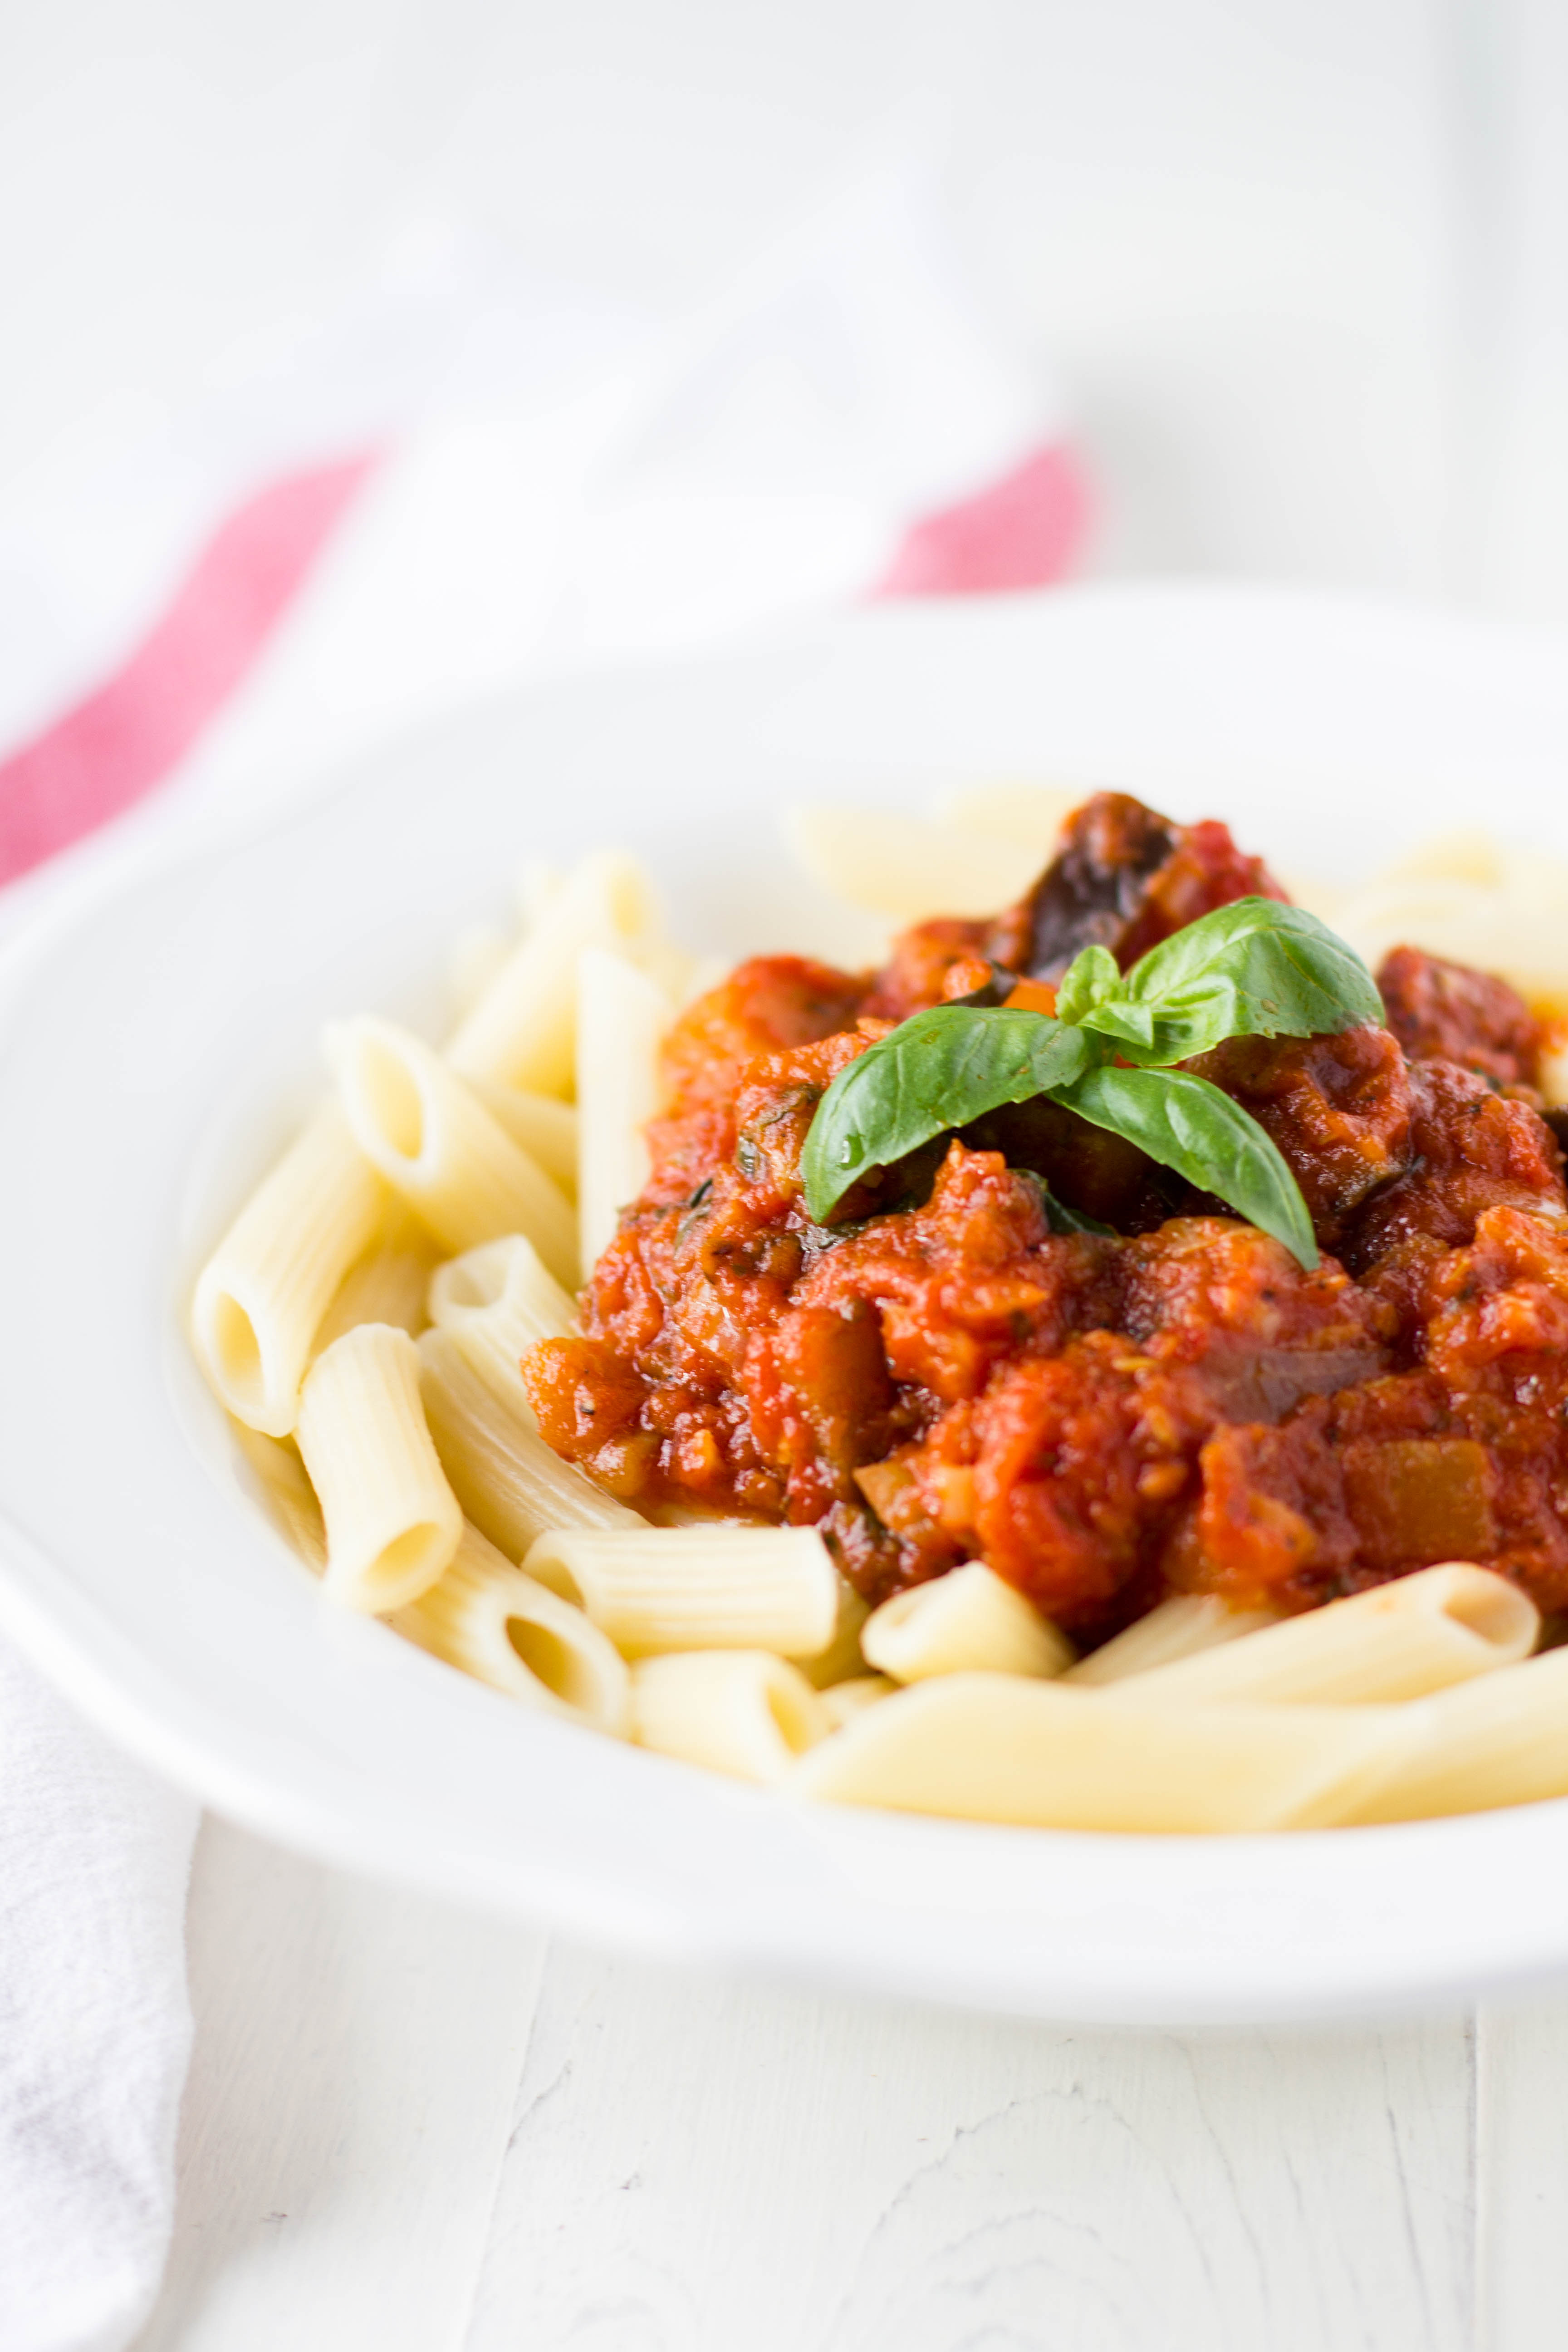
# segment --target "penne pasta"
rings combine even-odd
[[[1338,1819],[1365,1824],[1470,1812],[1568,1795],[1568,1649],[1560,1648],[1395,1711],[1399,1735]]]
[[[837,1580],[836,1627],[826,1646],[813,1655],[796,1656],[792,1660],[818,1691],[865,1674],[865,1664],[859,1637],[868,1613],[867,1604],[841,1575]]]
[[[1237,1611],[1215,1595],[1181,1595],[1163,1602],[1067,1670],[1062,1679],[1079,1685],[1101,1686],[1197,1654],[1280,1622],[1277,1611]]]
[[[558,1528],[540,1537],[521,1561],[526,1571],[575,1600],[628,1658],[700,1650],[767,1650],[795,1660],[823,1652],[836,1635],[840,1580],[826,1545],[815,1529],[729,1525],[699,1529],[637,1528],[613,1533]]]
[[[574,1080],[578,960],[587,948],[616,949],[651,929],[652,907],[648,885],[638,868],[626,857],[603,853],[584,859],[538,906],[523,937],[458,1025],[446,1050],[453,1067],[466,1075],[552,1095],[566,1095]]]
[[[1016,1824],[1128,1832],[1256,1832],[1330,1823],[1373,1783],[1398,1739],[1401,1708],[1224,1706],[1186,1709],[1133,1705],[1127,1698],[1022,1676],[984,1673],[937,1676],[865,1708],[792,1769],[788,1784],[809,1798]]]
[[[1427,951],[1504,978],[1529,998],[1560,999],[1565,972],[1562,941],[1568,915],[1568,866],[1540,853],[1525,856],[1472,835],[1442,839],[1336,902],[1332,925],[1373,966],[1393,947],[1415,941]]]
[[[345,1333],[362,1323],[384,1323],[401,1328],[416,1338],[427,1323],[426,1297],[432,1274],[438,1262],[437,1248],[420,1222],[399,1204],[391,1210],[379,1238],[346,1275],[312,1339],[312,1358]]]
[[[1247,1638],[1137,1675],[1119,1686],[1140,1704],[1273,1703],[1358,1704],[1414,1698],[1525,1659],[1539,1640],[1540,1614],[1522,1591],[1504,1577],[1464,1563],[1429,1568],[1268,1627]]]
[[[1070,1642],[1023,1596],[978,1559],[894,1596],[871,1613],[861,1631],[860,1647],[867,1663],[902,1684],[965,1670],[984,1670],[1038,1676],[1056,1676],[1072,1663],[1076,1654]]]
[[[818,1693],[824,1713],[831,1728],[840,1729],[868,1706],[890,1695],[900,1686],[886,1676],[876,1675],[861,1675],[820,1689]]]
[[[300,1559],[317,1574],[326,1566],[326,1538],[321,1507],[293,1440],[276,1440],[229,1416],[229,1426],[237,1446],[249,1470],[268,1518]]]
[[[510,1559],[520,1561],[544,1530],[571,1527],[602,1530],[643,1529],[643,1520],[551,1451],[470,1361],[450,1330],[432,1329],[418,1342],[421,1391],[428,1426],[442,1465],[466,1515]]]
[[[1055,854],[1064,823],[1087,796],[1083,789],[1004,783],[966,787],[943,795],[939,809],[940,821],[961,831],[976,834],[1018,845],[1026,852],[1031,863],[1031,877],[1042,870]]]
[[[512,1234],[448,1261],[430,1277],[428,1303],[431,1322],[449,1334],[458,1350],[514,1414],[531,1430],[537,1424],[520,1370],[523,1351],[543,1339],[562,1336],[574,1327],[574,1303],[548,1273],[531,1242]]]
[[[334,1600],[370,1613],[384,1613],[414,1601],[438,1578],[457,1552],[463,1516],[439,1464],[421,1408],[418,1351],[407,1333],[385,1325],[362,1325],[337,1340],[317,1360],[304,1382],[298,1427],[299,1448],[321,1507],[328,1548],[324,1588]]]
[[[577,1610],[523,1574],[471,1526],[465,1524],[456,1555],[434,1586],[391,1619],[395,1630],[455,1667],[514,1698],[575,1717],[605,1732],[623,1736],[629,1727],[629,1671],[612,1643]]]
[[[420,1040],[385,1021],[363,1017],[329,1028],[326,1044],[350,1126],[363,1152],[448,1251],[460,1252],[508,1233],[525,1233],[557,1279],[574,1285],[578,1276],[575,1219],[563,1193],[434,1051]]]
[[[801,1754],[826,1737],[830,1726],[821,1698],[799,1671],[782,1658],[763,1652],[733,1650],[648,1657],[632,1667],[632,1738],[642,1746],[713,1770],[763,1783],[782,1779]]]
[[[575,1202],[578,1168],[578,1112],[574,1106],[546,1095],[507,1086],[489,1080],[470,1077],[466,1083],[503,1129],[571,1199]]]
[[[475,923],[457,935],[447,951],[446,973],[446,993],[452,1023],[464,1016],[495,976],[514,944],[511,935],[491,923]]]
[[[292,1432],[314,1335],[346,1274],[374,1242],[387,1198],[385,1185],[357,1146],[337,1104],[321,1109],[241,1211],[197,1278],[191,1320],[193,1343],[211,1384],[227,1412],[254,1429],[279,1439]]]
[[[584,1265],[592,1265],[615,1237],[620,1208],[636,1200],[647,1181],[651,1165],[643,1130],[660,1105],[659,1045],[672,1020],[672,1003],[654,982],[623,956],[590,948],[580,958],[576,1042],[576,1083],[579,1154],[577,1185]]]
[[[813,879],[828,891],[870,912],[908,923],[941,913],[960,916],[987,915],[1021,898],[1037,875],[1040,860],[1016,839],[889,812],[805,806],[785,811],[784,824],[787,841]]]

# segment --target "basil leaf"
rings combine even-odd
[[[1193,1074],[1106,1066],[1089,1069],[1074,1082],[1053,1088],[1053,1098],[1090,1122],[1127,1138],[1151,1157],[1211,1193],[1284,1244],[1309,1272],[1319,1263],[1311,1223],[1296,1180],[1270,1138],[1251,1116],[1220,1089]]]
[[[1109,948],[1097,944],[1085,947],[1068,968],[1058,988],[1057,1018],[1070,1024],[1083,1023],[1087,1013],[1099,1003],[1120,993],[1122,986],[1121,972]]]
[[[1043,1180],[1039,1180],[1044,1209],[1049,1229],[1054,1235],[1068,1235],[1084,1234],[1108,1238],[1116,1238],[1116,1228],[1069,1206]]]
[[[807,1210],[814,1222],[825,1223],[850,1185],[876,1167],[890,1165],[931,1139],[1008,1103],[1025,1101],[1069,1083],[1089,1066],[1097,1048],[1083,1031],[1027,1009],[987,1009],[948,1004],[928,1009],[903,1023],[841,1071],[822,1098],[806,1138],[800,1162]]]
[[[1347,945],[1305,909],[1255,897],[1231,903],[1190,924],[1142,957],[1112,994],[1082,1015],[1086,1024],[1114,1038],[1129,1057],[1150,1066],[1166,1066],[1208,1050],[1232,1035],[1324,1034],[1383,1018],[1382,1002],[1370,972]]]

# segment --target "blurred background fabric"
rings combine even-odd
[[[194,763],[209,781],[239,764],[270,790],[437,709],[568,667],[679,655],[847,600],[1040,588],[1069,572],[1083,544],[1091,497],[1053,386],[1007,352],[970,299],[923,174],[907,162],[867,169],[699,302],[663,317],[526,268],[458,230],[406,234],[337,317],[240,382],[191,391],[186,404],[57,485],[54,498],[0,521],[0,882],[26,874]]]
[[[1568,382],[1568,283],[1559,259],[1568,208],[1568,14],[1553,0],[576,0],[569,9],[524,0],[57,0],[0,18],[0,284],[12,362],[0,376],[4,499],[47,502],[119,436],[184,411],[193,384],[238,381],[342,308],[411,222],[458,219],[526,266],[664,316],[699,301],[886,136],[922,141],[938,165],[971,283],[999,327],[1069,383],[1103,499],[1094,569],[1281,577],[1559,617],[1568,609],[1568,467],[1560,425]]]

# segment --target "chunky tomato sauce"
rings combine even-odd
[[[524,1367],[546,1438],[617,1494],[644,1506],[682,1504],[821,1526],[850,1579],[870,1601],[979,1557],[1085,1640],[1098,1640],[1175,1590],[1300,1610],[1441,1559],[1466,1558],[1513,1575],[1548,1612],[1568,1608],[1568,1213],[1561,1154],[1533,1090],[1541,1037],[1527,1006],[1502,982],[1401,947],[1378,974],[1388,1026],[1304,1040],[1235,1039],[1193,1066],[1246,1106],[1272,1136],[1299,1181],[1324,1254],[1317,1272],[1122,1141],[1047,1103],[1000,1112],[865,1183],[826,1229],[806,1215],[798,1160],[816,1106],[837,1072],[898,1019],[944,998],[1029,983],[1038,1003],[1080,947],[1099,940],[1126,965],[1194,917],[1246,893],[1284,894],[1218,824],[1177,828],[1120,795],[1100,795],[1074,818],[1059,856],[1027,900],[991,922],[931,921],[904,935],[884,971],[858,977],[790,957],[749,961],[682,1016],[665,1050],[669,1108],[650,1131],[654,1172],[585,1290],[582,1336],[536,1349]],[[1116,1232],[1053,1232],[1042,1177],[1055,1196]]]

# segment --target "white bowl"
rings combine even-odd
[[[1180,815],[1219,814],[1288,867],[1359,868],[1418,834],[1468,822],[1568,850],[1568,666],[1556,639],[1279,595],[1159,589],[885,611],[699,668],[577,682],[470,713],[392,748],[272,830],[124,869],[34,931],[10,957],[0,1023],[0,1188],[5,1343],[0,1354],[0,1622],[85,1712],[156,1768],[258,1832],[342,1864],[647,1949],[1029,2015],[1152,2021],[1338,2013],[1439,1997],[1568,1963],[1568,1802],[1413,1827],[1271,1838],[1142,1839],[990,1829],[796,1805],[526,1713],[367,1622],[332,1612],[247,1496],[226,1431],[187,1358],[180,1321],[194,1266],[318,1077],[314,1038],[322,1017],[363,1007],[426,1013],[452,932],[494,908],[519,858],[629,838],[666,880],[682,933],[725,954],[797,943],[826,910],[782,885],[770,811],[796,794],[921,805],[937,786],[1006,775],[1130,787]]]

